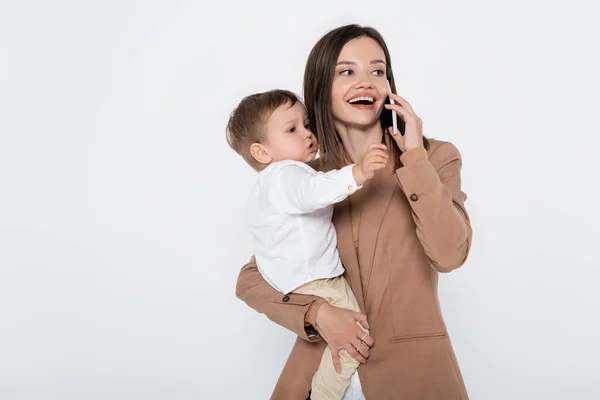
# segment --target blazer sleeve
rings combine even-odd
[[[314,328],[315,324],[316,311],[325,300],[317,296],[303,295],[292,293],[286,295],[276,290],[264,280],[257,268],[254,255],[249,262],[243,266],[238,277],[236,289],[236,296],[256,311],[265,315],[271,320],[281,326],[290,330],[305,340],[313,342],[323,340]]]
[[[402,190],[407,198],[412,210],[412,216],[416,224],[416,232],[428,258],[431,267],[440,272],[449,272],[463,265],[467,258],[470,249],[472,237],[472,231],[469,217],[464,205],[467,196],[461,189],[461,176],[462,158],[457,148],[452,143],[444,142],[432,151],[428,156],[422,148],[424,157],[414,156],[418,152],[412,150],[404,154],[401,159],[405,165],[395,171]]]

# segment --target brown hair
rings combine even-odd
[[[266,92],[253,94],[244,98],[232,112],[226,130],[226,135],[227,141],[231,148],[241,155],[248,164],[253,168],[258,171],[266,167],[257,161],[250,152],[250,148],[253,143],[263,143],[266,139],[266,123],[268,119],[277,108],[285,104],[289,104],[291,108],[299,101],[298,97],[290,91],[277,89]]]
[[[392,91],[396,93],[395,81],[391,67],[391,58],[386,44],[380,33],[373,28],[354,24],[337,28],[327,33],[315,44],[308,58],[305,70],[303,87],[305,103],[310,124],[310,128],[317,138],[321,149],[321,163],[325,170],[338,169],[348,163],[348,158],[338,133],[335,128],[331,104],[331,92],[336,65],[339,55],[346,43],[353,39],[361,37],[370,37],[380,45],[385,55],[386,67],[386,75],[390,81]],[[399,159],[401,152],[393,139],[388,134],[384,134],[384,141],[391,153],[395,169],[402,165]],[[404,134],[405,123],[402,118],[398,117],[398,129]],[[380,119],[384,130],[388,127],[383,118],[384,111]],[[425,137],[423,140],[425,148],[430,147]]]

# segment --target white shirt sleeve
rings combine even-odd
[[[341,201],[362,187],[357,185],[352,172],[354,164],[344,167],[339,170],[333,170],[326,173],[316,171],[310,167],[293,164],[285,164],[274,173],[271,197],[276,206],[282,212],[288,214],[302,214],[311,213]]]

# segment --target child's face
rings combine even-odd
[[[274,111],[267,121],[267,139],[265,143],[266,151],[272,159],[272,162],[286,160],[293,160],[307,163],[314,160],[318,149],[318,145],[315,137],[309,129],[305,107],[299,101],[291,108],[289,103],[281,106]]]

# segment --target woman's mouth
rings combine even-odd
[[[361,96],[353,98],[347,101],[352,107],[362,110],[368,110],[373,109],[375,104],[375,100],[373,97],[367,96]]]

